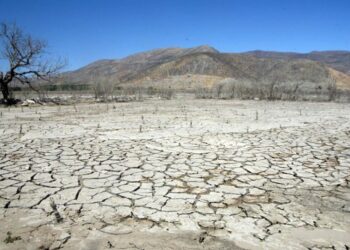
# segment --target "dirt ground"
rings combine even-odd
[[[0,249],[262,249],[350,249],[350,104],[329,103],[241,101],[176,99],[172,100],[147,100],[142,102],[98,104],[83,104],[72,106],[49,106],[0,108]]]

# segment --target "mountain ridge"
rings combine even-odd
[[[256,83],[263,82],[288,82],[323,83],[330,82],[334,80],[340,88],[350,89],[350,67],[350,52],[344,51],[316,51],[308,53],[286,52],[279,52],[258,50],[239,53],[223,53],[207,45],[190,48],[165,48],[157,49],[141,52],[119,59],[105,59],[96,61],[81,68],[64,74],[64,82],[72,84],[76,83],[93,84],[99,82],[111,82],[116,85],[123,84],[137,84],[148,83],[155,81],[166,83],[167,79],[177,76],[203,76],[223,79],[227,78],[248,80]],[[193,77],[193,79],[203,79],[203,77]],[[195,85],[200,87],[200,82]],[[336,57],[340,54],[340,59]]]
[[[285,59],[285,60],[292,59],[307,59],[319,62],[324,63],[328,66],[337,70],[343,73],[350,75],[350,51],[340,50],[313,51],[307,53],[289,52],[268,51],[260,50],[254,50],[252,51],[243,52],[243,53],[253,55],[260,58],[264,58]]]

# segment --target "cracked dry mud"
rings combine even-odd
[[[350,249],[350,104],[321,103],[177,100],[167,101],[150,101],[136,103],[79,105],[62,107],[42,107],[1,109],[0,138],[0,249],[6,249],[261,249]],[[11,243],[5,241],[9,231],[12,236]]]

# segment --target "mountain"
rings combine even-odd
[[[341,89],[350,89],[350,56],[350,52],[342,51],[335,51],[313,52],[304,54],[284,52],[252,51],[243,53],[222,53],[208,45],[191,48],[175,48],[157,49],[139,53],[117,60],[103,60],[97,61],[75,71],[64,73],[64,82],[70,84],[93,84],[107,82],[115,85],[169,87],[176,89],[195,89],[199,87],[211,87],[227,79],[247,81],[255,86],[273,83],[278,83],[280,89],[290,88],[290,86],[301,86],[309,91],[317,89],[329,89],[333,81]]]
[[[323,63],[332,68],[343,73],[350,75],[350,51],[315,51],[308,53],[303,53],[283,52],[265,51],[258,50],[254,51],[245,52],[245,53],[260,58],[282,59],[286,60],[295,59],[307,59]]]
[[[65,81],[69,83],[91,83],[103,78],[113,79],[116,82],[125,82],[131,79],[136,78],[139,73],[157,66],[171,61],[186,55],[189,55],[199,53],[219,53],[217,50],[209,46],[200,46],[193,48],[186,49],[180,48],[175,48],[159,49],[138,53],[124,58],[120,60],[99,60],[77,70],[65,74]]]

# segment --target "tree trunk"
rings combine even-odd
[[[1,82],[1,90],[5,103],[8,103],[9,97],[9,91],[8,84],[2,81]]]

